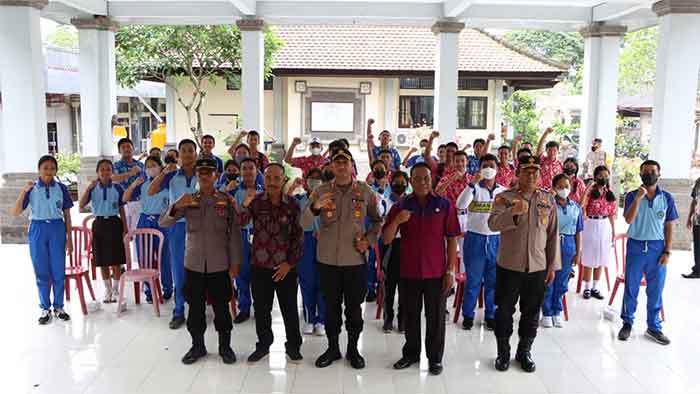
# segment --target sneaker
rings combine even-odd
[[[587,290],[584,290],[583,295],[583,299],[590,299],[591,297],[591,291],[589,289],[585,289]]]
[[[290,362],[295,363],[300,363],[303,359],[303,357],[298,348],[294,350],[286,350],[286,355]]]
[[[48,310],[42,310],[41,314],[38,320],[38,323],[41,325],[45,325],[49,323],[51,321],[52,317],[51,312]]]
[[[250,313],[248,312],[239,312],[239,313],[233,321],[234,324],[240,324],[246,322],[250,317]]]
[[[473,326],[474,322],[472,318],[466,318],[466,316],[463,320],[462,327],[464,330],[471,330]]]
[[[368,293],[366,297],[366,302],[368,303],[375,302],[377,298],[375,292],[368,292]]]
[[[326,336],[326,334],[325,325],[321,323],[316,323],[314,327],[315,335],[320,336]]]
[[[600,292],[600,291],[596,289],[592,289],[590,293],[591,297],[592,297],[599,300],[604,300],[605,298]]]
[[[184,316],[173,316],[173,317],[169,323],[169,328],[175,330],[173,329],[178,329],[187,322]]]
[[[551,316],[544,316],[542,319],[542,324],[544,328],[552,328],[553,326],[553,320]]]
[[[561,328],[565,327],[562,319],[561,316],[553,316],[552,319],[554,327]]]
[[[54,310],[54,315],[61,320],[65,321],[69,321],[70,320],[70,316],[65,312],[63,308],[59,308]]]
[[[485,319],[485,325],[486,329],[490,331],[494,331],[496,326],[496,322],[495,319]]]
[[[261,360],[269,355],[269,350],[265,349],[256,349],[253,353],[249,355],[248,360],[247,358],[248,363],[255,363]]]
[[[311,323],[306,323],[303,325],[302,332],[305,335],[309,335],[313,334],[314,330],[314,325]]]
[[[670,340],[669,338],[664,335],[661,331],[654,331],[650,329],[647,329],[644,336],[662,345],[669,345],[671,341]]]
[[[172,292],[164,292],[163,295],[164,301],[167,301],[171,299],[173,294]]]
[[[621,341],[625,341],[629,339],[631,332],[632,328],[631,324],[627,323],[624,323],[618,334],[618,339]]]
[[[111,292],[110,291],[106,291],[104,294],[103,303],[107,304],[115,302],[114,301],[113,296]]]

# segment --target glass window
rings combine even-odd
[[[458,78],[458,90],[488,90],[488,80],[484,79],[471,79],[463,77]]]
[[[434,89],[434,78],[431,76],[420,76],[416,77],[400,77],[400,89]]]
[[[416,128],[424,126],[432,127],[433,123],[433,114],[434,98],[431,96],[400,96],[399,101],[399,128]]]
[[[487,124],[487,97],[458,97],[457,107],[458,111],[458,129],[485,129]]]

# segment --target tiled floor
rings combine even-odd
[[[305,336],[302,351],[305,357],[303,364],[293,365],[286,362],[283,351],[284,331],[280,314],[276,311],[273,323],[277,338],[270,359],[252,367],[241,361],[232,366],[223,365],[217,355],[211,355],[193,366],[183,366],[179,360],[190,344],[187,330],[171,331],[167,326],[171,306],[167,304],[162,318],[156,318],[149,305],[133,306],[118,320],[112,304],[84,318],[75,302],[69,309],[74,319],[69,324],[55,320],[48,326],[37,326],[36,293],[26,247],[2,245],[0,249],[4,278],[0,287],[3,321],[0,349],[4,350],[0,365],[0,393],[12,394],[19,393],[263,393],[280,392],[303,393],[563,393],[700,393],[700,386],[694,384],[700,371],[700,343],[697,339],[697,328],[700,324],[700,281],[683,280],[679,275],[690,266],[691,256],[689,252],[676,252],[672,259],[665,292],[665,306],[668,319],[665,330],[674,343],[664,348],[643,338],[645,311],[640,309],[631,341],[622,344],[615,339],[619,324],[602,318],[603,302],[583,300],[570,293],[569,304],[572,319],[564,329],[541,330],[534,347],[537,373],[525,374],[515,366],[507,373],[496,372],[492,366],[495,350],[494,335],[480,328],[467,332],[449,322],[447,331],[444,373],[438,377],[428,376],[425,358],[420,366],[397,372],[390,367],[399,356],[403,338],[397,334],[385,335],[380,330],[380,322],[373,319],[375,306],[367,306],[365,330],[361,340],[362,351],[367,361],[367,368],[357,372],[341,361],[324,370],[315,369],[312,361],[325,349],[325,338]],[[234,330],[233,346],[241,360],[252,351],[255,341],[253,320]],[[210,351],[216,351],[216,336],[211,326],[206,337]],[[101,295],[101,283],[95,283],[96,291]],[[646,305],[642,294],[639,305]],[[619,308],[621,300],[618,296],[615,305]]]

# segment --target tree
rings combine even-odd
[[[240,45],[241,37],[237,27],[229,25],[213,25],[211,26],[128,26],[121,29],[116,33],[116,69],[118,82],[124,87],[132,87],[142,79],[162,82],[173,89],[177,102],[185,109],[190,129],[199,144],[203,134],[201,108],[207,94],[207,84],[215,84],[221,80],[236,81],[239,77],[241,57]],[[265,33],[265,77],[271,76],[272,55],[282,44],[269,29]],[[183,87],[188,85],[192,87],[192,95],[187,97],[183,94]]]
[[[79,41],[78,38],[78,34],[75,28],[66,25],[62,25],[55,28],[52,32],[48,34],[46,38],[46,42],[50,45],[62,48],[71,49],[77,49]]]
[[[516,91],[508,100],[504,101],[501,105],[502,114],[507,123],[513,126],[516,134],[523,137],[523,142],[529,142],[536,145],[538,141],[540,112],[536,110],[535,100],[533,96],[524,91]]]
[[[653,91],[656,73],[656,55],[658,35],[658,27],[653,27],[628,33],[625,36],[619,59],[619,71],[618,86],[620,91],[625,94],[632,95]]]

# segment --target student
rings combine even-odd
[[[118,286],[121,273],[121,267],[125,262],[125,252],[123,238],[127,231],[123,197],[124,192],[121,185],[112,182],[113,164],[109,159],[103,159],[97,162],[96,171],[99,179],[91,181],[81,197],[79,206],[82,211],[90,203],[93,213],[96,217],[92,226],[92,243],[93,261],[96,266],[101,268],[101,274],[105,286],[104,303],[113,303],[118,301]]]
[[[206,134],[201,139],[201,151],[198,158],[207,158],[212,159],[216,162],[217,170],[217,174],[222,174],[224,170],[224,164],[222,160],[212,152],[215,147],[215,139],[212,135]]]
[[[540,159],[541,163],[541,175],[538,187],[548,190],[552,188],[552,180],[555,175],[563,172],[563,163],[558,159],[559,145],[556,141],[550,141],[545,143],[548,137],[554,130],[550,127],[545,130],[539,141],[536,154]],[[546,151],[546,155],[542,154]]]
[[[586,186],[582,179],[578,177],[579,168],[577,160],[574,158],[569,158],[564,161],[563,168],[563,173],[568,177],[570,185],[571,192],[569,198],[578,204],[581,202],[584,193],[586,189]]]
[[[367,145],[369,161],[370,163],[379,158],[380,152],[384,150],[388,151],[390,157],[389,168],[392,170],[396,170],[400,169],[401,161],[400,155],[397,149],[390,145],[391,141],[391,133],[387,130],[383,130],[379,135],[380,145],[378,146],[374,145],[374,136],[372,132],[372,126],[375,122],[374,119],[368,119],[367,126]]]
[[[233,157],[236,162],[240,165],[242,161],[246,158],[251,158],[251,151],[249,147],[244,144],[239,144],[235,149]],[[255,180],[256,185],[262,188],[264,184],[264,180],[261,169],[258,165],[258,161],[256,161],[257,174]]]
[[[609,181],[610,173],[606,166],[599,166],[594,171],[594,181],[585,192],[581,204],[583,211],[585,225],[582,234],[582,242],[581,261],[584,268],[583,277],[584,287],[583,298],[588,299],[592,297],[601,300],[605,299],[598,289],[603,268],[607,267],[611,259],[612,245],[615,233],[615,221],[617,213],[617,198],[609,188]],[[591,286],[591,276],[593,280]]]
[[[322,145],[319,137],[311,137],[309,141],[309,147],[310,155],[295,158],[293,157],[295,149],[302,142],[300,137],[295,137],[285,156],[285,162],[293,166],[301,169],[304,177],[307,177],[309,171],[313,168],[320,168],[326,160],[322,155]]]
[[[688,214],[686,225],[688,230],[692,231],[693,241],[693,250],[694,264],[690,273],[686,274],[682,274],[682,277],[688,279],[696,279],[700,278],[700,200],[700,177],[695,181],[690,195],[691,199],[691,203]]]
[[[449,171],[445,173],[443,177],[437,185],[435,189],[435,193],[448,199],[454,207],[457,203],[457,199],[472,181],[472,177],[467,171],[468,155],[463,151],[458,151],[453,154],[453,160],[454,164]],[[464,211],[459,215],[460,227],[465,228],[466,224],[466,215]]]
[[[184,139],[178,143],[179,156],[181,165],[180,169],[173,163],[168,164],[163,171],[154,178],[148,187],[148,194],[152,196],[157,194],[162,190],[167,190],[169,201],[172,204],[178,201],[182,195],[196,193],[198,186],[195,165],[197,158],[197,145],[192,139]],[[185,248],[187,228],[185,218],[181,217],[173,224],[168,226],[171,266],[175,291],[175,306],[169,326],[172,329],[179,329],[185,322],[185,299],[184,294],[185,272]]]
[[[414,165],[421,162],[425,161],[423,157],[428,144],[428,139],[421,139],[419,143],[420,153],[421,154],[411,155],[419,150],[418,148],[412,147],[407,153],[402,164],[405,167],[409,169]],[[444,145],[441,145],[438,149],[438,155],[440,154],[440,150],[442,147],[442,152],[444,156]],[[439,161],[438,157],[432,156],[433,160],[437,162]]]
[[[254,130],[249,131],[249,132],[242,130],[236,138],[228,151],[231,156],[235,158],[239,156],[233,150],[237,151],[241,146],[240,141],[246,136],[247,147],[249,148],[248,156],[256,161],[256,165],[259,171],[262,171],[269,163],[268,157],[258,151],[260,140],[260,134]]]
[[[636,192],[629,192],[626,197],[624,208],[625,221],[629,224],[626,254],[625,288],[621,316],[624,324],[618,335],[618,339],[624,341],[630,336],[637,304],[637,299],[642,278],[646,279],[647,313],[647,326],[646,337],[662,345],[670,345],[670,340],[663,334],[659,313],[663,306],[662,299],[668,261],[671,255],[672,244],[673,222],[679,218],[672,194],[660,188],[657,183],[661,174],[659,162],[648,160],[641,164],[640,171],[642,185]]]
[[[497,174],[495,179],[496,183],[504,187],[509,188],[512,186],[516,177],[515,174],[515,166],[509,162],[509,155],[511,148],[505,145],[498,148],[498,158],[499,162],[497,170]]]
[[[481,157],[489,152],[489,148],[492,141],[495,140],[495,134],[492,133],[488,135],[487,140],[480,138],[475,139],[473,143],[473,148],[474,154],[468,156],[467,172],[473,176],[480,171],[480,161]]]
[[[231,196],[233,196],[240,183],[240,166],[236,160],[232,159],[228,159],[224,165],[224,172],[219,178],[216,184],[216,188],[220,191],[228,194]]]
[[[131,140],[127,138],[123,138],[118,141],[118,149],[121,159],[113,163],[114,169],[112,177],[112,181],[120,185],[122,190],[126,190],[137,178],[145,176],[145,172],[144,164],[134,158],[133,155],[134,146]],[[140,213],[140,203],[138,199],[127,203],[124,208],[126,216],[127,231],[133,231],[137,226]]]
[[[168,300],[172,297],[173,289],[173,281],[168,238],[168,231],[160,226],[158,222],[161,214],[169,206],[169,192],[165,189],[161,189],[160,192],[154,195],[149,195],[148,190],[153,180],[162,172],[163,168],[161,160],[157,157],[149,156],[146,160],[145,165],[147,178],[139,177],[124,191],[123,200],[126,203],[135,199],[141,200],[141,211],[138,223],[136,228],[143,229],[148,228],[160,231],[163,235],[163,242],[161,259],[158,263],[160,267],[163,296],[164,300]],[[147,302],[152,304],[152,298],[151,289],[147,283],[143,285]],[[159,247],[157,240],[152,247],[156,249]],[[137,242],[137,253],[141,253]]]
[[[28,181],[16,201],[12,212],[13,216],[19,216],[27,207],[31,206],[30,224],[28,234],[29,248],[38,289],[41,312],[38,322],[42,325],[49,323],[52,317],[50,309],[52,305],[50,295],[53,288],[53,310],[56,317],[67,322],[71,318],[64,310],[65,256],[72,253],[73,249],[71,234],[71,221],[70,210],[73,205],[67,187],[55,180],[58,164],[54,156],[46,155],[40,158],[38,162],[39,178],[35,181]]]
[[[553,190],[556,194],[555,198],[557,210],[560,240],[561,262],[561,269],[556,271],[554,281],[548,285],[545,291],[543,306],[543,316],[542,323],[545,328],[557,327],[562,329],[563,323],[560,314],[563,310],[562,297],[567,293],[569,276],[575,266],[580,262],[581,254],[581,233],[583,229],[583,213],[579,205],[570,198],[571,190],[571,184],[567,174],[557,174],[553,180]]]
[[[379,201],[388,199],[391,193],[391,189],[389,180],[392,172],[387,170],[388,166],[385,161],[381,159],[377,159],[371,165],[372,171],[367,177],[372,180],[368,184],[376,196]],[[367,268],[368,290],[366,298],[366,302],[370,303],[376,301],[377,274],[376,267],[376,262],[377,258],[374,245],[368,250]],[[386,155],[389,151],[382,151],[380,155]],[[381,246],[381,239],[379,243]]]
[[[238,306],[239,311],[234,320],[234,324],[240,324],[246,321],[250,318],[251,295],[250,278],[251,245],[252,227],[250,222],[240,223],[242,242],[242,259],[239,273],[236,278],[236,283]],[[254,181],[258,172],[257,167],[257,162],[251,158],[245,158],[240,162],[241,170],[241,182],[233,195],[239,208],[244,201],[248,190],[254,190],[258,193],[262,193],[265,189]]]

